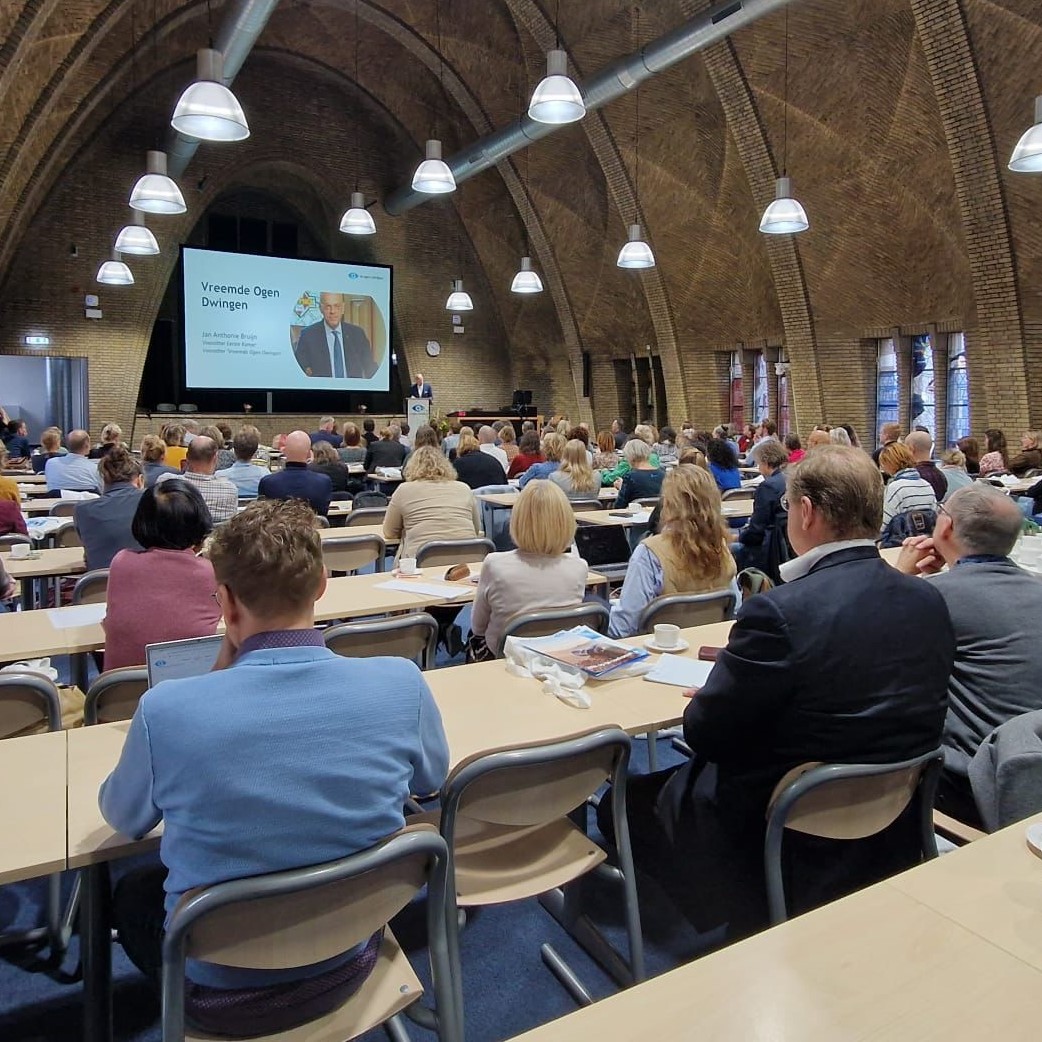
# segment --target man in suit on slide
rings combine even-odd
[[[409,396],[413,398],[433,398],[432,388],[430,384],[424,381],[423,373],[417,373],[414,377],[414,382],[409,391]]]
[[[367,379],[375,374],[377,366],[369,340],[361,327],[343,321],[345,306],[344,293],[322,292],[320,296],[320,306],[323,316],[321,321],[308,326],[301,331],[295,350],[296,361],[308,377],[323,377]]]

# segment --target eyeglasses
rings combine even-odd
[[[947,516],[954,523],[954,519],[950,512],[942,503],[938,502],[937,507],[939,514],[943,514]]]
[[[783,511],[788,512],[790,507],[789,500],[787,495],[783,495],[780,500],[780,506]]]

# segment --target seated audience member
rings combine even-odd
[[[1042,656],[1039,649],[1037,621],[1042,617],[1042,583],[1008,559],[1021,531],[1023,518],[1015,502],[999,490],[980,482],[954,492],[942,509],[932,536],[906,540],[896,566],[908,575],[926,574],[947,603],[956,637],[955,660],[948,686],[948,707],[944,729],[945,765],[935,802],[939,809],[969,824],[982,827],[968,779],[969,762],[992,730],[1013,717],[1042,708],[1042,685],[1038,682]],[[945,564],[949,570],[936,575]]]
[[[504,450],[495,444],[496,438],[495,432],[491,426],[485,425],[478,430],[478,438],[480,450],[498,461],[502,468],[504,481],[510,462]]]
[[[4,497],[0,491],[0,536],[13,534],[28,535],[28,530],[26,520],[21,510],[20,503]],[[2,462],[3,451],[0,447],[0,462]]]
[[[1021,440],[1021,451],[1009,460],[1009,471],[1017,477],[1024,477],[1028,471],[1042,469],[1042,448],[1040,442],[1042,435],[1039,431],[1025,431]]]
[[[25,421],[20,419],[13,419],[8,422],[6,435],[4,441],[8,456],[7,465],[13,467],[21,467],[29,465],[31,457],[31,450],[28,438],[28,430]]]
[[[201,427],[199,422],[194,419],[187,418],[182,421],[184,428],[184,443],[186,447],[191,445],[192,441],[201,434]]]
[[[659,458],[660,464],[675,463],[678,458],[678,449],[675,430],[668,426],[663,426],[659,433],[659,439],[652,447],[653,453]]]
[[[45,465],[44,472],[48,491],[57,493],[63,490],[101,492],[102,485],[97,463],[88,459],[90,448],[90,437],[86,431],[77,429],[69,432],[66,438],[67,454],[50,460]]]
[[[115,554],[123,549],[138,549],[139,545],[132,533],[132,522],[143,493],[142,467],[123,445],[114,445],[99,461],[98,467],[103,481],[103,493],[100,498],[77,503],[74,512],[74,525],[83,545],[87,570],[108,568]]]
[[[166,465],[165,458],[167,447],[163,439],[155,435],[147,435],[142,439],[140,454],[143,467],[144,488],[151,488],[162,473],[177,475],[180,471]]]
[[[384,522],[384,535],[387,540],[400,542],[399,557],[413,557],[428,542],[444,540],[474,539],[480,530],[480,517],[477,502],[469,486],[457,477],[457,471],[440,450],[424,445],[413,452],[405,467],[403,474],[405,481],[398,486],[390,498]],[[473,455],[483,456],[475,447]]]
[[[375,430],[375,420],[366,417],[363,421],[363,429],[362,438],[367,448],[378,440]]]
[[[102,429],[100,443],[94,446],[89,453],[89,459],[100,459],[107,455],[111,450],[122,443],[122,429],[118,424],[108,423]]]
[[[566,442],[565,438],[555,432],[549,432],[543,436],[541,443],[541,450],[543,457],[543,461],[532,465],[519,476],[519,487],[524,488],[528,481],[535,479],[545,479],[558,469]]]
[[[323,474],[330,478],[333,493],[352,493],[357,486],[357,482],[352,477],[346,464],[340,461],[337,450],[328,441],[320,441],[312,444],[312,461],[308,466],[308,470],[314,473]]]
[[[944,599],[929,583],[907,577],[883,561],[873,543],[883,515],[881,475],[867,454],[851,448],[824,445],[807,456],[788,476],[788,534],[798,557],[782,566],[786,584],[747,599],[708,679],[684,709],[684,735],[695,756],[680,767],[630,779],[627,794],[632,844],[637,865],[654,875],[697,929],[728,943],[766,924],[763,851],[767,807],[774,787],[794,767],[809,762],[896,762],[930,752],[939,746],[956,643]],[[878,836],[852,843],[791,834],[786,839],[787,868],[791,870],[790,915],[911,865],[919,853],[919,822],[907,812]],[[599,803],[598,820],[605,835],[611,830],[610,794]]]
[[[945,477],[940,471],[932,457],[933,443],[931,436],[921,431],[913,431],[905,438],[904,443],[911,453],[915,462],[915,468],[921,477],[931,486],[938,501],[942,500],[947,493],[948,487]]]
[[[216,471],[216,477],[228,480],[236,487],[238,498],[257,498],[260,480],[269,473],[268,469],[257,465],[252,462],[258,451],[260,436],[258,428],[251,425],[243,425],[233,439],[234,462],[227,468]]]
[[[455,420],[451,422],[449,432],[442,441],[442,451],[451,459],[455,459],[455,453],[457,449],[461,431],[460,424]]]
[[[213,527],[208,509],[197,489],[179,476],[144,491],[138,502],[131,529],[136,549],[123,549],[112,558],[107,590],[106,616],[102,623],[105,634],[105,669],[144,664],[147,644],[215,634],[222,613],[214,598],[216,587],[211,562],[198,554]]]
[[[615,502],[615,507],[624,508],[634,500],[660,496],[665,472],[653,464],[650,446],[645,442],[634,438],[627,442],[623,450],[624,457],[631,467],[625,476],[615,482],[618,493]]]
[[[966,458],[960,450],[952,449],[941,454],[942,463],[939,469],[946,482],[946,492],[942,499],[945,503],[953,493],[959,489],[973,484],[974,480],[968,473],[966,469]]]
[[[883,448],[900,440],[901,434],[901,427],[899,423],[892,422],[888,422],[881,425],[879,432],[879,447],[872,454],[873,461],[878,465],[880,454]]]
[[[849,435],[845,429],[841,427],[834,427],[829,433],[829,440],[831,444],[852,448]]]
[[[387,468],[401,468],[408,454],[408,448],[398,440],[398,433],[400,429],[395,425],[389,425],[381,429],[379,439],[369,445],[364,462],[367,473],[373,473],[378,467]]]
[[[283,450],[285,465],[282,471],[263,476],[258,486],[258,496],[271,499],[301,499],[308,503],[317,515],[327,516],[332,493],[332,483],[328,475],[311,472],[307,467],[312,457],[310,437],[304,431],[295,431],[286,436]]]
[[[903,443],[893,443],[882,450],[879,459],[880,469],[890,477],[884,493],[881,533],[886,532],[894,518],[910,511],[937,511],[937,498],[931,485],[921,477],[915,467],[911,451]]]
[[[413,446],[413,442],[409,423],[403,420],[398,426],[399,432],[397,436],[399,441],[410,451]]]
[[[600,431],[597,436],[597,450],[594,454],[591,466],[597,470],[609,470],[615,467],[619,461],[618,452],[615,447],[615,440],[610,431]]]
[[[461,433],[453,466],[459,481],[463,483],[471,489],[502,485],[506,483],[506,474],[498,459],[481,451],[481,445],[474,436],[466,433]]]
[[[48,460],[64,454],[61,448],[61,430],[57,427],[48,427],[41,433],[41,451],[31,457],[32,469],[34,473],[42,473]]]
[[[783,444],[789,455],[789,463],[794,464],[800,461],[805,455],[799,436],[793,432],[784,437]]]
[[[620,419],[616,419],[612,421],[611,430],[614,440],[616,449],[621,450],[629,438],[624,422]]]
[[[710,471],[720,491],[741,488],[741,475],[733,452],[728,443],[718,438],[711,438],[708,443],[706,453]]]
[[[992,474],[1005,473],[1008,469],[1008,452],[1005,434],[1001,429],[992,428],[985,431],[986,452],[979,460],[979,473],[982,478]]]
[[[4,566],[3,559],[0,557],[0,615],[15,610],[13,600],[16,590],[16,580],[10,577]]]
[[[181,477],[197,489],[209,509],[212,521],[216,525],[226,522],[236,513],[238,506],[238,494],[236,486],[226,478],[218,478],[215,473],[217,458],[217,445],[209,436],[196,435],[188,447],[186,459],[186,468]],[[157,477],[156,486],[173,479],[170,474]]]
[[[314,624],[314,604],[326,586],[322,547],[306,504],[258,501],[216,532],[209,550],[227,631],[215,671],[187,679],[167,681],[142,696],[119,761],[99,792],[102,814],[113,827],[132,837],[142,836],[163,820],[162,862],[123,875],[113,895],[112,912],[123,946],[136,965],[155,979],[160,966],[164,919],[187,891],[222,881],[329,862],[370,847],[404,826],[403,806],[410,794],[437,791],[448,769],[448,748],[437,707],[418,667],[404,658],[347,659],[328,650]],[[185,1002],[189,1022],[200,1032],[243,1037],[285,1031],[334,1010],[361,986],[374,965],[383,931],[337,957],[290,972],[227,968],[200,961],[188,963]]]
[[[756,488],[753,501],[753,511],[747,523],[739,530],[737,542],[732,545],[738,569],[753,567],[767,572],[775,582],[770,557],[778,551],[770,545],[773,539],[783,539],[786,516],[783,504],[786,488],[786,465],[789,459],[786,449],[775,441],[760,445],[757,455],[757,467],[764,480]]]
[[[0,500],[8,501],[17,506],[20,512],[21,495],[16,478],[0,474]],[[6,447],[0,444],[0,469],[6,467],[8,461]]]
[[[361,443],[362,439],[358,427],[352,422],[348,421],[343,424],[342,433],[342,444],[338,451],[338,455],[341,461],[346,464],[364,464],[366,453],[366,446]]]
[[[516,439],[516,434],[512,424],[505,422],[499,431],[499,436],[500,446],[507,458],[508,462],[508,468],[519,453],[519,448]]]
[[[518,477],[535,464],[545,462],[544,458],[540,449],[540,441],[539,436],[533,429],[523,433],[518,444],[518,452],[511,461],[507,474],[508,479]]]
[[[173,424],[164,428],[161,434],[167,447],[165,455],[165,464],[180,472],[187,456],[187,449],[184,443],[186,435],[185,427],[179,424]]]
[[[413,439],[413,449],[428,446],[441,450],[441,442],[439,434],[435,427],[429,424],[422,424],[416,429]]]
[[[565,444],[559,468],[549,475],[549,480],[560,487],[569,499],[597,499],[601,488],[601,473],[592,469],[589,463],[589,455],[583,442],[578,439],[572,439]]]
[[[977,439],[970,437],[965,437],[958,440],[956,444],[957,448],[962,451],[966,458],[966,470],[971,476],[975,477],[979,474],[980,464],[980,449]]]
[[[805,452],[809,452],[824,445],[828,445],[832,443],[829,431],[816,427],[808,436]]]
[[[212,424],[202,428],[200,434],[211,439],[217,447],[216,462],[216,472],[228,469],[234,464],[235,460],[234,452],[226,444],[224,433],[220,426]]]
[[[660,596],[711,592],[732,586],[736,572],[735,560],[728,547],[728,526],[722,516],[720,495],[710,474],[698,467],[680,465],[667,474],[663,481],[659,533],[642,541],[631,555],[620,597],[611,607],[609,634],[615,637],[627,637],[637,632],[640,616],[650,602]]]
[[[854,427],[848,423],[840,425],[846,432],[850,440],[851,446],[855,448],[862,448],[862,445]]]
[[[588,565],[573,549],[576,521],[567,499],[551,481],[535,481],[527,485],[514,504],[510,518],[510,533],[517,549],[491,554],[484,560],[473,606],[471,628],[474,635],[483,638],[489,652],[499,654],[507,622],[514,614],[579,605],[584,599]]]
[[[310,435],[312,446],[324,441],[335,449],[339,449],[343,443],[343,439],[341,435],[336,433],[336,426],[335,419],[329,415],[321,418],[318,429]]]

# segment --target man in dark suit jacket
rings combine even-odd
[[[301,332],[295,348],[296,360],[306,375],[312,377],[370,378],[375,374],[377,367],[369,340],[361,327],[343,321],[345,307],[344,294],[324,292],[319,295],[323,320],[306,327]]]
[[[294,431],[287,436],[283,448],[285,467],[282,471],[270,474],[262,478],[258,486],[258,497],[274,499],[299,499],[307,501],[318,515],[327,516],[332,493],[332,482],[327,475],[310,471],[307,466],[311,458],[311,441],[309,435],[302,431]]]
[[[731,941],[766,924],[762,855],[767,807],[776,784],[793,768],[807,762],[893,762],[924,754],[940,746],[956,643],[944,598],[926,582],[903,575],[881,559],[874,543],[882,513],[882,478],[868,455],[850,447],[826,446],[809,453],[788,477],[788,536],[798,556],[781,567],[785,584],[747,599],[705,685],[695,693],[684,714],[684,734],[695,758],[677,770],[632,779],[629,819],[637,862],[659,878],[677,905],[699,929]],[[909,866],[914,860],[919,826],[910,808],[884,831],[871,839],[841,842],[794,834],[785,840],[791,876],[790,909],[799,910]],[[610,811],[602,801],[597,817],[610,830]]]
[[[122,549],[140,550],[141,546],[132,534],[132,523],[143,492],[143,468],[124,446],[116,445],[102,458],[98,466],[104,488],[103,496],[77,504],[74,513],[74,525],[84,546],[86,566],[88,570],[109,568],[113,557]]]
[[[409,390],[409,396],[413,398],[432,398],[433,396],[431,385],[424,381],[423,373],[417,373],[414,377],[414,383]]]

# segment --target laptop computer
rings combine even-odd
[[[211,670],[218,656],[223,639],[222,634],[146,645],[145,649],[149,688],[165,680],[186,678],[203,674]]]

